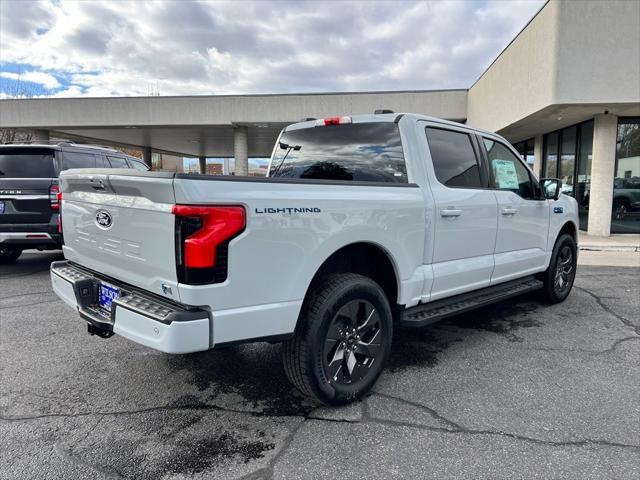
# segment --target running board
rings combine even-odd
[[[512,281],[443,299],[419,305],[404,310],[401,315],[400,324],[404,326],[421,327],[441,320],[447,317],[459,314],[474,309],[498,302],[511,297],[519,295],[542,288],[543,282],[532,277]]]

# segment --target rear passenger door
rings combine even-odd
[[[430,298],[434,300],[462,293],[489,285],[494,265],[493,257],[497,230],[497,204],[494,192],[490,190],[486,170],[482,168],[480,150],[474,135],[464,129],[436,124],[426,124],[425,133],[430,154],[426,167],[435,207],[433,231],[433,281]]]
[[[520,158],[505,144],[496,139],[483,137],[482,142],[490,171],[491,180],[498,203],[498,228],[495,252],[495,267],[492,277],[492,284],[499,283],[545,270],[548,228],[549,222],[549,208],[547,200],[542,197],[542,193],[538,182]]]

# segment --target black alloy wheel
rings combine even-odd
[[[554,281],[554,289],[559,296],[565,296],[572,285],[574,273],[574,262],[573,253],[569,245],[565,245],[559,250]]]
[[[351,273],[338,273],[329,275],[314,282],[302,308],[294,336],[283,344],[283,359],[286,373],[290,381],[301,392],[326,405],[340,405],[362,398],[371,388],[380,374],[390,353],[393,327],[391,308],[386,294],[378,284],[368,277]]]
[[[557,240],[553,249],[548,269],[540,275],[544,283],[543,292],[545,300],[551,303],[558,303],[564,301],[567,297],[572,289],[576,274],[577,266],[577,247],[574,238],[568,234],[563,234]]]
[[[324,366],[326,375],[330,382],[341,384],[352,384],[366,378],[381,352],[381,338],[382,334],[380,317],[376,309],[369,301],[357,299],[349,302],[342,307],[333,318],[328,330],[324,348]]]

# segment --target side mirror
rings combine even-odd
[[[562,182],[558,179],[551,178],[544,178],[540,180],[546,200],[547,199],[559,200],[558,199],[561,193]]]

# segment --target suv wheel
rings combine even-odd
[[[4,246],[0,246],[0,264],[5,264],[14,263],[20,256],[23,250],[19,248],[13,248]]]
[[[565,234],[558,238],[554,247],[551,258],[549,268],[544,273],[544,293],[545,299],[551,303],[558,303],[564,301],[571,291],[575,278],[577,266],[577,250],[575,241],[571,235]]]
[[[316,289],[310,293],[302,308],[301,315],[293,338],[285,342],[283,350],[284,365],[289,380],[303,393],[325,404],[336,405],[347,403],[362,397],[375,383],[382,370],[390,352],[392,336],[392,314],[386,295],[379,285],[367,277],[351,273],[329,275],[319,282]]]

